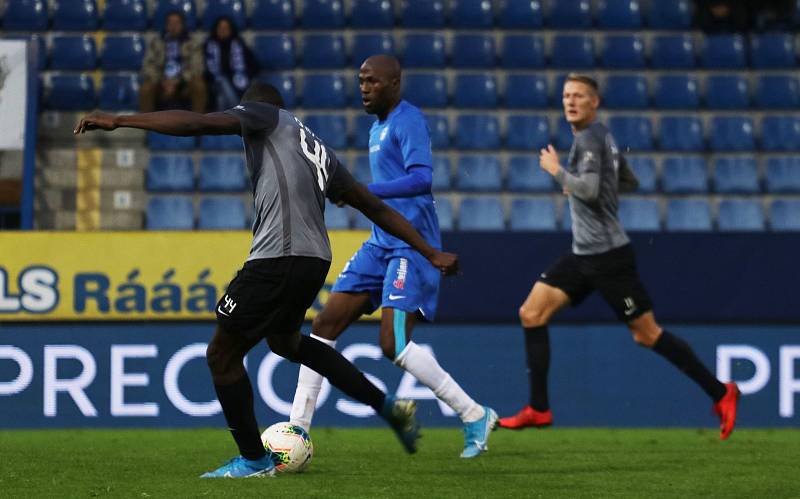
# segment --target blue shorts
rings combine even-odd
[[[379,307],[395,308],[410,313],[420,312],[427,321],[433,321],[436,311],[441,273],[427,259],[411,248],[387,249],[365,242],[344,267],[332,289],[332,292],[369,293],[372,304],[372,312]]]

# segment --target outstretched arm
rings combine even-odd
[[[103,113],[93,113],[83,117],[73,130],[76,135],[95,130],[111,131],[121,127],[142,129],[170,135],[183,136],[214,135],[230,135],[241,134],[241,125],[239,119],[234,116],[224,113],[214,113],[204,114],[178,110],[170,110],[147,113],[140,113],[128,115],[114,115]]]

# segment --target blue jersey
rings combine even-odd
[[[422,112],[403,99],[384,121],[375,121],[370,129],[369,156],[372,178],[375,183],[395,180],[408,174],[408,168],[417,165],[432,167],[431,141],[427,122]],[[387,204],[396,210],[410,222],[429,244],[438,249],[441,249],[440,231],[432,194],[425,194],[412,197],[384,199]],[[368,242],[384,248],[408,248],[408,244],[373,225],[371,237]]]

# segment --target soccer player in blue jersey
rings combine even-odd
[[[435,316],[441,273],[407,244],[374,225],[371,236],[350,260],[338,278],[323,309],[313,321],[311,336],[331,346],[343,331],[361,316],[381,308],[380,344],[385,356],[414,376],[457,413],[464,423],[465,441],[461,458],[472,458],[487,450],[488,438],[497,421],[495,410],[477,404],[437,362],[430,352],[411,341],[412,330],[418,320],[432,321]],[[431,192],[432,178],[431,143],[427,123],[421,111],[401,98],[401,70],[399,62],[392,56],[378,55],[367,59],[360,68],[359,79],[363,105],[367,113],[376,115],[377,119],[370,129],[369,156],[373,182],[367,188],[407,218],[432,247],[441,248],[439,225]],[[301,367],[290,419],[292,423],[309,429],[323,377],[307,367]]]

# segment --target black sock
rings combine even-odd
[[[694,381],[711,397],[714,402],[718,402],[726,394],[726,388],[702,363],[697,357],[689,345],[682,339],[664,330],[652,348],[656,352],[664,357]]]
[[[260,434],[253,406],[253,392],[249,378],[247,373],[232,384],[224,385],[214,385],[221,406],[230,431],[239,449],[241,456],[254,461],[267,455],[260,438]]]
[[[549,410],[548,390],[547,381],[550,359],[549,333],[547,325],[530,328],[524,328],[525,334],[525,344],[527,356],[527,363],[529,380],[530,398],[530,404],[535,410],[543,412]]]
[[[303,335],[298,351],[298,361],[328,379],[330,383],[350,397],[373,408],[378,414],[382,413],[383,405],[386,397],[384,393],[373,384],[350,362],[336,350],[317,340]]]

